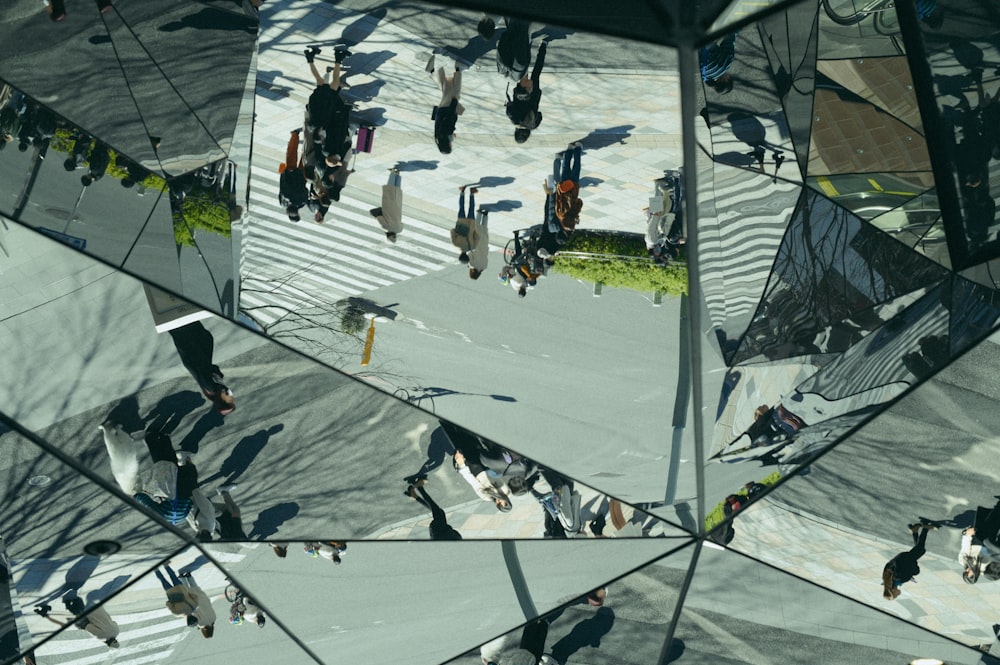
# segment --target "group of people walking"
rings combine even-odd
[[[1000,560],[990,553],[988,546],[1000,547],[1000,495],[992,508],[978,507],[973,526],[963,529],[960,549],[957,559],[962,568],[962,581],[973,585],[983,578],[993,581],[1000,579]],[[894,600],[901,595],[901,585],[912,580],[921,572],[917,561],[927,552],[925,546],[928,531],[939,529],[936,524],[923,520],[908,527],[912,535],[914,547],[897,555],[885,565],[882,575],[883,597],[887,600]]]

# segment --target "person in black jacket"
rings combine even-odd
[[[435,123],[434,132],[435,142],[441,153],[446,154],[451,152],[455,129],[458,117],[464,112],[464,107],[460,104],[461,84],[461,73],[457,65],[453,77],[447,76],[443,67],[437,69],[437,78],[442,91],[442,98],[435,110],[434,117]]]
[[[543,41],[539,48],[536,60],[530,77],[526,76],[520,80],[506,103],[506,113],[508,117],[516,126],[514,134],[516,143],[523,143],[530,137],[531,131],[541,123],[542,117],[539,107],[542,91],[540,85],[540,74],[544,65],[547,48],[547,42]]]

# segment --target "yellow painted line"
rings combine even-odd
[[[882,187],[875,180],[871,178],[867,178],[868,181],[875,191],[879,191],[880,192],[884,191]]]
[[[820,188],[826,195],[832,197],[840,195],[838,191],[833,185],[827,176],[821,176],[817,178],[817,183]]]

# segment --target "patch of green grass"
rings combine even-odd
[[[707,515],[705,521],[705,530],[709,531],[724,521],[726,517],[723,508],[726,501],[722,500]],[[780,472],[776,471],[757,482],[769,487],[775,485],[781,478]],[[733,493],[744,497],[748,497],[748,492],[744,487]]]

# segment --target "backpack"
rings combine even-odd
[[[308,201],[308,192],[304,175],[301,169],[294,169],[287,169],[280,174],[279,192],[279,201],[283,207],[288,207],[294,205],[297,209],[306,205]]]

